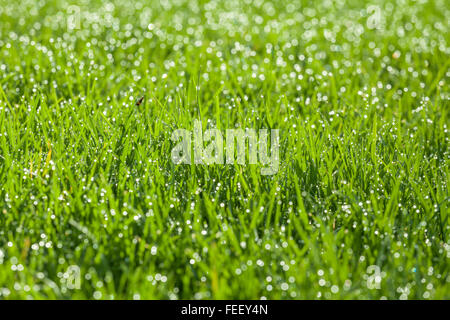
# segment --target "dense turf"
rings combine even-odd
[[[217,298],[348,299],[395,299],[450,298],[449,182],[449,10],[447,1],[378,1],[378,8],[360,1],[164,1],[77,1],[80,11],[80,28],[70,29],[72,22],[77,27],[76,9],[61,1],[20,1],[0,0],[0,298],[128,298],[213,299]],[[173,165],[171,133],[177,128],[193,129],[194,120],[201,118],[204,128],[280,128],[280,170],[275,176],[261,176],[259,165]],[[73,283],[74,265],[81,269],[80,287]],[[135,107],[135,101],[144,95],[143,104]]]

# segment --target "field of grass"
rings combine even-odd
[[[74,1],[0,0],[0,299],[446,299],[450,299],[449,146],[450,9],[446,0],[412,0],[364,2],[359,0],[293,1],[238,0]],[[280,167],[275,175],[260,175],[261,165],[176,165],[171,161],[172,131],[181,128],[190,130],[199,118],[204,128],[280,129]]]

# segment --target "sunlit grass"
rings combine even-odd
[[[80,9],[79,26],[75,8],[64,1],[0,1],[0,298],[151,299],[317,299],[450,299],[448,200],[449,168],[449,65],[448,6],[445,1],[378,1],[375,8],[361,1],[147,1],[73,1]],[[178,128],[192,130],[195,119],[201,119],[204,129],[257,128],[280,129],[280,170],[273,176],[260,175],[260,165],[173,165],[171,133]],[[80,288],[73,288],[71,266],[80,267]],[[140,97],[145,97],[141,105],[134,105]]]

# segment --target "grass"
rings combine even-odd
[[[77,24],[76,8],[63,1],[0,1],[0,299],[450,299],[449,178],[449,9],[445,1],[378,1],[375,8],[360,1],[153,1],[73,1],[80,10],[79,28],[68,28],[68,22]],[[196,118],[207,128],[271,128],[280,130],[280,168],[276,175],[260,175],[260,165],[173,165],[171,133],[178,128],[192,129]],[[73,284],[72,272],[77,266],[80,272],[79,287]],[[141,106],[134,105],[144,95]]]

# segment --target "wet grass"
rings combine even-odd
[[[168,1],[154,2],[102,1],[78,2],[78,9],[60,1],[29,1],[13,2],[1,0],[0,13],[0,298],[153,299],[218,299],[222,298],[269,299],[450,299],[448,202],[449,166],[449,86],[448,7],[444,1],[380,1],[374,8],[359,1],[253,1]],[[203,128],[280,129],[280,168],[276,175],[260,175],[260,165],[173,165],[171,133],[178,128],[192,130],[195,119],[202,119]],[[135,102],[145,95],[139,107]]]

